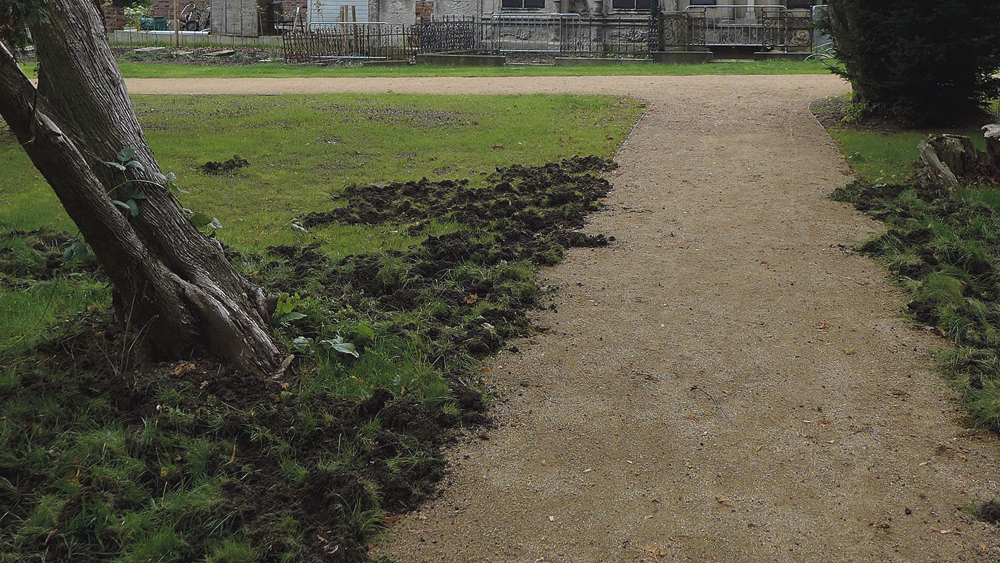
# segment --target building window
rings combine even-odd
[[[612,0],[612,8],[615,10],[639,10],[650,11],[650,0]]]
[[[545,4],[545,0],[501,0],[501,5],[502,9],[543,9]]]

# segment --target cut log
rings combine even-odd
[[[987,154],[990,164],[1000,171],[1000,124],[989,124],[982,127],[986,143]]]

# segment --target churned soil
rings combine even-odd
[[[849,168],[808,108],[809,101],[846,92],[846,84],[832,76],[726,76],[722,77],[562,77],[499,79],[130,80],[130,91],[183,93],[394,92],[469,94],[552,92],[626,94],[649,100],[649,110],[616,156],[619,168],[604,175],[614,185],[605,210],[593,217],[586,231],[616,236],[608,247],[571,249],[565,262],[543,271],[544,283],[559,288],[550,307],[533,313],[534,334],[489,361],[484,375],[496,398],[495,428],[452,449],[442,493],[437,499],[398,520],[376,552],[403,561],[594,561],[995,561],[1000,559],[1000,536],[995,525],[973,518],[964,507],[1000,496],[1000,439],[966,426],[945,383],[932,369],[931,352],[947,342],[900,319],[904,299],[877,264],[849,249],[881,226],[827,195],[850,180]]]

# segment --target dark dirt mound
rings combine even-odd
[[[249,161],[243,159],[236,155],[232,156],[234,157],[223,162],[209,161],[199,167],[202,172],[209,174],[219,174],[231,172],[250,165]]]
[[[36,282],[50,280],[63,273],[93,272],[99,268],[99,263],[91,256],[74,257],[71,261],[65,252],[75,240],[71,234],[46,228],[42,228],[31,232],[15,230],[0,234],[0,286],[13,287],[26,289]]]
[[[525,311],[535,303],[539,294],[530,273],[533,266],[554,264],[562,259],[565,248],[605,246],[609,240],[603,235],[591,235],[578,232],[588,214],[598,209],[611,187],[607,181],[587,172],[610,170],[616,164],[596,157],[575,158],[538,167],[516,166],[495,171],[485,187],[473,188],[465,181],[420,181],[350,188],[345,195],[347,206],[305,216],[303,222],[309,229],[332,223],[381,225],[406,224],[411,234],[422,232],[430,221],[453,221],[463,225],[458,231],[428,237],[420,244],[403,251],[348,256],[334,265],[316,252],[317,246],[269,248],[270,253],[284,260],[265,265],[262,271],[292,271],[272,281],[274,289],[291,293],[304,285],[303,280],[314,279],[323,296],[378,321],[390,321],[405,312],[419,315],[421,323],[401,322],[393,325],[399,333],[415,333],[431,342],[432,354],[446,356],[457,354],[479,358],[501,349],[506,339],[523,334],[527,326]]]
[[[1000,525],[1000,502],[996,501],[987,501],[979,508],[979,517],[985,521],[996,525]]]

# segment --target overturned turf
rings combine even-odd
[[[1000,326],[1000,189],[986,185],[953,192],[922,184],[873,184],[855,182],[834,192],[832,198],[853,204],[856,208],[886,223],[888,231],[859,245],[859,250],[882,260],[912,297],[905,309],[914,322],[939,332],[955,342],[957,347],[939,354],[942,366],[961,395],[974,424],[1000,430]]]
[[[421,181],[349,188],[345,196],[347,206],[308,215],[301,222],[310,229],[333,223],[406,226],[412,234],[422,232],[429,221],[451,221],[462,225],[456,232],[426,238],[422,243],[403,251],[352,255],[334,263],[317,251],[318,246],[272,247],[269,253],[281,259],[268,263],[261,270],[276,291],[304,291],[331,301],[335,309],[352,312],[354,318],[369,318],[385,323],[394,333],[423,340],[433,356],[453,359],[444,371],[458,377],[468,366],[468,358],[479,358],[500,349],[506,339],[523,334],[527,326],[525,311],[536,303],[539,291],[534,282],[534,267],[560,262],[567,247],[603,247],[610,241],[602,234],[592,235],[579,232],[588,214],[598,209],[612,185],[588,171],[606,171],[615,164],[595,157],[577,158],[539,167],[513,167],[497,170],[485,187],[471,188],[466,181]],[[310,333],[309,323],[302,323],[301,329]]]
[[[439,449],[453,427],[484,422],[485,400],[474,381],[478,361],[527,329],[526,310],[538,301],[535,266],[557,262],[567,246],[603,246],[609,240],[576,231],[612,186],[588,172],[606,170],[614,164],[590,157],[536,168],[515,167],[496,171],[487,187],[472,188],[465,182],[419,182],[350,189],[348,209],[365,210],[364,216],[341,210],[309,216],[309,229],[333,222],[405,225],[416,233],[435,220],[458,224],[456,232],[430,237],[407,251],[363,254],[332,260],[316,246],[272,247],[268,257],[253,257],[258,282],[282,295],[274,322],[299,357],[284,380],[252,379],[210,360],[196,358],[171,364],[143,365],[130,354],[142,334],[113,320],[109,309],[94,307],[50,328],[50,339],[34,349],[32,358],[0,358],[0,545],[0,561],[366,561],[368,542],[392,519],[385,514],[405,510],[430,495],[445,470]],[[25,247],[5,270],[7,286],[18,287],[27,274],[44,280],[49,269],[62,266],[56,252],[62,233]]]

